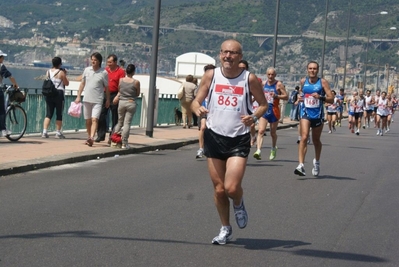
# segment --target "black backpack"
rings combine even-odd
[[[298,92],[295,90],[293,91],[292,91],[288,100],[289,101],[287,102],[292,104],[296,102],[297,98],[297,96]]]
[[[47,72],[47,76],[43,83],[42,90],[42,94],[47,97],[53,97],[58,96],[58,87],[56,88],[50,77],[50,74],[48,70]],[[55,77],[60,71],[60,70],[54,75]]]

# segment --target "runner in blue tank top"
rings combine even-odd
[[[312,61],[307,64],[307,70],[308,76],[302,79],[301,80],[301,85],[303,92],[303,96],[298,97],[303,101],[303,107],[302,111],[303,115],[300,121],[301,133],[301,139],[298,148],[299,164],[294,173],[301,176],[305,176],[306,174],[304,168],[304,162],[307,149],[307,138],[309,134],[310,128],[312,128],[312,138],[315,149],[315,157],[313,160],[313,166],[312,173],[315,177],[319,175],[320,167],[320,162],[319,164],[322,146],[320,139],[323,127],[323,121],[324,115],[323,102],[333,103],[334,97],[330,89],[329,83],[324,79],[317,76],[319,69],[319,63]]]

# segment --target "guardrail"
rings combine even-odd
[[[46,112],[46,105],[44,97],[41,93],[41,89],[33,88],[23,88],[27,93],[25,102],[21,104],[24,108],[27,114],[28,122],[26,133],[30,134],[41,133],[43,129],[43,123]],[[158,112],[155,117],[155,125],[175,125],[175,108],[180,109],[180,103],[175,94],[161,94],[157,100],[156,99]],[[83,115],[79,118],[75,118],[68,115],[67,113],[70,103],[74,101],[77,96],[73,94],[73,90],[66,90],[65,95],[65,104],[63,114],[63,131],[77,131],[86,129]],[[141,116],[148,113],[142,110],[145,108],[143,104],[143,96],[136,99],[137,107],[136,112],[133,118],[131,126],[134,127],[144,127],[147,118]],[[48,131],[55,131],[55,114],[51,121]],[[291,105],[285,105],[285,116],[289,116],[290,109]]]
[[[26,133],[30,133],[30,134],[43,132],[43,123],[46,112],[46,103],[44,97],[41,93],[41,89],[31,88],[26,88],[28,93],[27,93],[25,102],[21,104],[26,111],[28,119],[28,124]],[[158,103],[158,112],[156,118],[156,125],[164,125],[175,124],[175,107],[180,108],[180,104],[175,95],[166,95],[162,94],[157,101]],[[76,96],[70,91],[66,89],[65,98],[65,104],[63,114],[63,131],[77,131],[85,129],[85,122],[83,115],[79,118],[75,118],[68,115],[67,112],[71,102],[75,100]],[[144,125],[142,121],[147,119],[142,117],[143,97],[140,97],[136,99],[137,105],[137,109],[132,121],[132,127],[137,126],[141,127]],[[55,131],[55,116],[54,114],[48,130],[51,131]]]

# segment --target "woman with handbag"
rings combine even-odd
[[[42,138],[49,138],[48,132],[48,128],[52,117],[53,117],[54,111],[56,111],[56,131],[55,138],[60,139],[65,139],[65,136],[61,133],[62,125],[62,116],[64,107],[65,97],[64,99],[65,86],[69,86],[69,81],[67,77],[66,78],[67,71],[62,68],[62,61],[60,57],[54,57],[52,60],[53,67],[47,71],[46,75],[50,78],[58,92],[58,94],[54,96],[45,96],[46,106],[46,116],[43,123],[43,129]]]
[[[126,69],[126,77],[120,79],[119,82],[118,93],[112,102],[116,105],[119,101],[118,112],[118,123],[115,127],[114,132],[115,135],[120,135],[120,130],[123,128],[121,135],[122,143],[122,149],[129,149],[128,140],[130,132],[130,127],[133,116],[136,110],[136,99],[140,94],[140,82],[132,77],[135,73],[135,65],[129,64]]]

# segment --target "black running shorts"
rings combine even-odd
[[[240,157],[247,158],[249,154],[250,150],[250,133],[249,133],[235,137],[228,137],[220,135],[214,132],[210,129],[206,128],[204,132],[204,155],[208,158],[214,158],[222,160],[226,160],[231,157]]]
[[[310,121],[310,126],[311,128],[315,128],[319,127],[323,125],[323,119],[319,118],[320,119],[309,119],[305,113],[302,117],[302,119],[306,119],[306,120]]]

